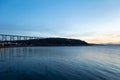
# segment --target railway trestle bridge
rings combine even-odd
[[[9,46],[13,46],[14,45],[14,46],[20,46],[21,44],[23,45],[22,43],[20,43],[20,41],[24,41],[24,40],[27,41],[27,40],[40,39],[40,37],[33,37],[34,36],[6,35],[6,34],[0,34],[0,47],[7,47],[8,46],[9,47]],[[19,42],[19,43],[18,43]]]

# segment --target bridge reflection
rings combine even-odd
[[[15,57],[13,58],[18,57],[28,57],[37,55],[39,54],[34,54],[39,50],[34,49],[36,48],[30,47],[20,47],[18,48],[1,48],[0,51],[0,60],[7,58],[11,58]]]
[[[61,57],[61,58],[65,57],[65,55],[63,51],[61,54],[61,50],[64,50],[65,47],[59,47],[59,50],[58,47],[12,47],[10,48],[0,48],[0,62],[7,59],[7,60],[10,59],[8,60],[14,59],[15,59],[15,60],[19,58],[20,59],[21,58],[22,59],[26,59],[30,57],[31,58],[32,57],[33,58],[37,57],[35,58],[45,58],[45,59],[53,57],[51,58],[55,57],[55,58],[59,57],[57,58]],[[59,53],[60,51],[60,54],[55,54],[58,53]]]

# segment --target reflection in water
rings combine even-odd
[[[4,48],[0,49],[0,58],[6,58],[7,56],[7,58],[20,57],[28,57],[33,55],[34,57],[35,53],[35,49],[34,48],[22,47],[24,48],[20,47],[22,48]]]
[[[89,47],[30,47],[10,48],[4,48],[0,49],[0,80],[120,80],[120,46],[93,46]]]

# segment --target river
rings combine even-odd
[[[120,46],[84,46],[80,47],[24,47],[8,48],[4,48],[0,49],[0,80],[120,80]]]

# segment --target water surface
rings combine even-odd
[[[84,47],[26,47],[14,48],[10,48],[0,49],[0,80],[120,80],[120,46],[86,46],[88,47],[82,46]]]

